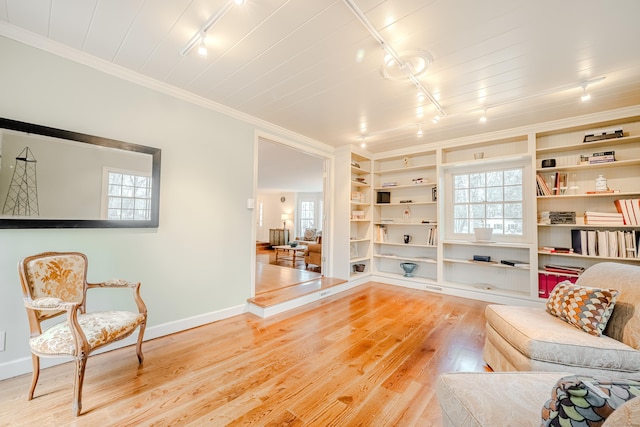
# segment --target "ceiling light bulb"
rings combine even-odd
[[[588,101],[591,97],[589,93],[588,93],[586,89],[587,87],[585,84],[583,87],[583,93],[581,97],[581,101],[584,102]]]
[[[365,148],[366,147],[366,143],[364,141],[362,142],[361,142],[360,146],[361,148]]]
[[[480,123],[485,123],[487,120],[487,111],[485,110],[479,120]]]
[[[423,131],[421,127],[419,127],[419,129],[417,133],[417,137],[419,137],[419,138],[423,136]]]
[[[436,116],[433,117],[432,121],[435,125],[436,124],[439,122],[440,118],[437,114]]]
[[[386,66],[390,67],[395,64],[395,60],[392,55],[387,53],[384,58],[384,62],[386,65]]]
[[[417,96],[418,102],[423,102],[425,99],[425,95],[422,91],[418,91]]]
[[[201,37],[200,43],[197,50],[199,55],[203,57],[206,57],[208,53],[207,48],[205,42],[205,35],[204,33]]]

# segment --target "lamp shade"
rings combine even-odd
[[[281,220],[283,221],[287,221],[289,219],[289,215],[285,213],[281,214]]]

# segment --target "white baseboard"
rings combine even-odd
[[[247,312],[247,305],[244,304],[216,311],[145,328],[144,341],[150,340],[186,330],[221,320]],[[32,371],[32,361],[30,353],[27,357],[16,359],[0,364],[0,380],[31,373]],[[98,354],[135,344],[138,337],[137,331],[125,339],[96,350],[93,354]],[[72,361],[73,359],[69,357],[61,357],[57,358],[40,358],[41,369]]]

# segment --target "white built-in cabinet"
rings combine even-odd
[[[374,163],[373,180],[375,193],[373,222],[374,228],[374,251],[373,255],[374,271],[379,276],[404,279],[408,282],[437,283],[437,183],[436,152],[433,150],[405,155],[377,159]],[[417,265],[409,277],[402,267],[402,263],[412,263]]]
[[[584,211],[616,212],[614,201],[618,199],[640,199],[640,106],[628,109],[527,128],[521,131],[504,132],[497,138],[474,137],[465,140],[424,146],[414,150],[400,150],[372,155],[350,151],[342,154],[341,171],[337,180],[348,179],[348,211],[342,210],[348,240],[342,240],[344,256],[348,245],[348,276],[367,278],[404,286],[499,302],[539,303],[544,301],[539,293],[539,274],[545,274],[544,265],[551,264],[588,267],[598,262],[607,261],[640,264],[640,258],[551,253],[540,248],[547,247],[572,247],[572,230],[618,231],[631,232],[640,240],[640,225],[600,226],[583,223]],[[453,232],[450,197],[451,177],[459,170],[487,170],[511,167],[513,164],[523,167],[524,208],[522,234],[517,236],[495,234],[492,242],[475,242],[474,236]],[[547,177],[558,172],[566,173],[571,181],[562,195],[537,196],[537,174]],[[564,225],[540,224],[537,218],[538,211],[571,211],[576,213],[576,224]],[[586,131],[622,126],[624,137],[587,143],[583,142]],[[580,164],[580,156],[604,151],[615,151],[616,162],[597,164]],[[614,193],[587,194],[595,189],[595,179],[603,174]],[[411,276],[407,277],[400,263],[415,263],[417,267]],[[473,255],[490,255],[492,262],[475,262]],[[546,159],[555,159],[556,166],[543,168],[541,162]],[[520,266],[504,265],[499,260],[521,260]],[[356,272],[355,265],[364,266],[362,272]]]
[[[350,224],[349,229],[349,262],[350,274],[352,277],[357,275],[370,273],[372,228],[372,222],[371,205],[372,201],[371,160],[364,156],[352,152],[350,166],[350,187],[351,191],[349,195],[350,216],[349,220]]]
[[[628,199],[637,202],[640,197],[640,117],[631,117],[622,120],[618,119],[599,122],[581,126],[536,133],[536,172],[553,192],[555,174],[560,173],[567,177],[566,185],[558,189],[558,194],[537,196],[537,211],[549,211],[576,212],[576,224],[538,224],[538,262],[541,274],[546,264],[561,264],[587,268],[595,263],[606,261],[640,264],[637,251],[623,254],[608,252],[595,250],[599,253],[565,253],[549,252],[548,248],[560,247],[569,248],[576,246],[572,240],[573,230],[584,230],[596,245],[600,239],[605,239],[609,242],[617,242],[619,231],[631,237],[635,247],[640,236],[640,225],[611,225],[585,224],[583,213],[587,211],[610,213],[618,212],[614,201]],[[585,135],[593,130],[611,130],[621,128],[623,132],[623,137],[587,142],[583,142]],[[581,160],[580,155],[588,156],[605,152],[615,152],[615,162],[590,164]],[[600,175],[605,177],[611,193],[605,192],[596,193],[596,180]],[[556,167],[542,167],[542,160],[554,159]],[[616,236],[607,237],[611,233],[616,233]]]

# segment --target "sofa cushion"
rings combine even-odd
[[[605,370],[626,371],[632,373],[640,372],[640,352],[628,346],[605,335],[598,337],[583,332],[556,317],[550,315],[543,308],[499,305],[488,305],[485,311],[487,321],[494,331],[520,353],[531,359],[549,363],[563,365],[567,367],[576,366]]]
[[[570,374],[565,373],[497,372],[491,373],[483,372],[458,372],[441,374],[438,378],[436,389],[438,401],[442,410],[443,426],[454,426],[475,427],[484,426],[503,426],[507,425],[523,427],[529,426],[536,427],[540,426],[540,409],[548,398],[551,389],[558,379]]]
[[[599,379],[590,377],[573,375],[561,378],[553,387],[551,397],[545,404],[542,410],[542,426],[568,426],[577,427],[600,426],[612,413],[626,402],[640,395],[640,382],[631,380],[621,380]]]
[[[614,307],[616,298],[619,292],[616,290],[586,287],[573,284],[569,281],[564,281],[556,286],[551,293],[546,304],[546,310],[551,314],[584,331],[593,335],[600,336],[604,330]]]

